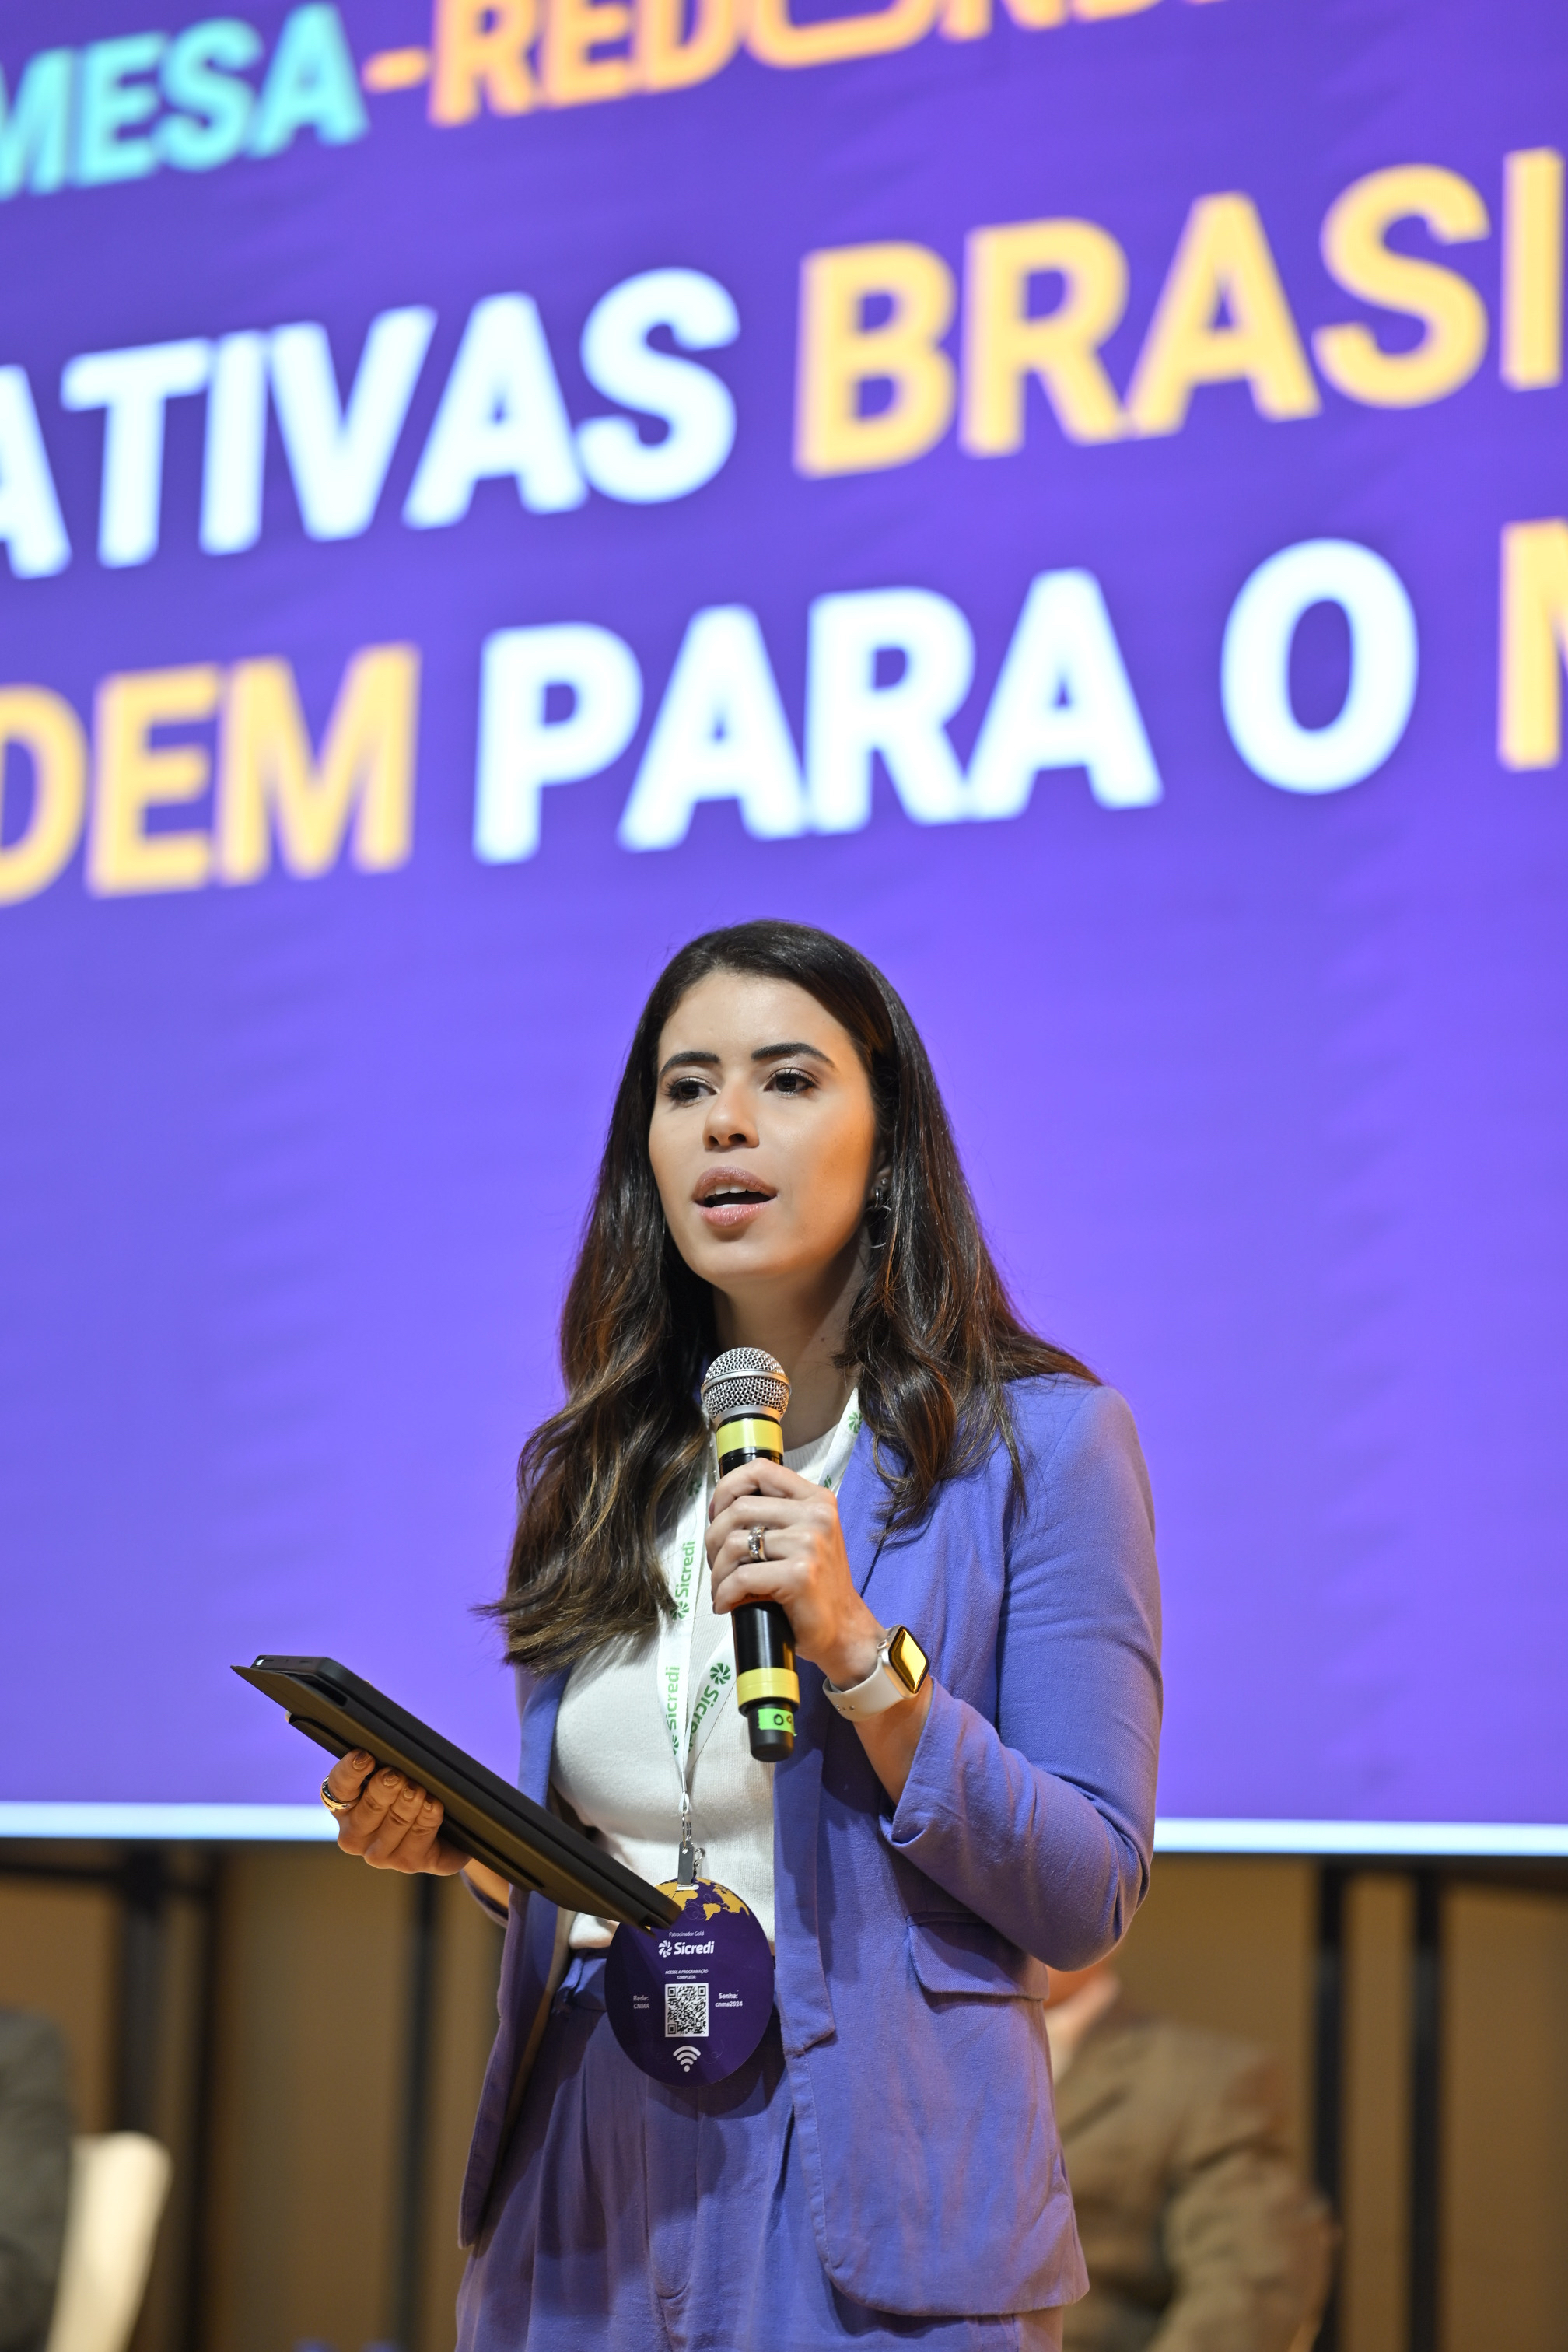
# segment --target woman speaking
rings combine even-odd
[[[1122,1936],[1148,1884],[1160,1701],[1157,1591],[1148,1484],[1127,1407],[1078,1362],[1020,1326],[985,1248],[926,1052],[898,995],[856,950],[814,929],[761,921],[708,934],[683,949],[658,981],[631,1044],[562,1329],[566,1402],[522,1451],[520,1516],[501,1615],[523,1690],[521,1781],[649,1880],[710,1882],[709,1911],[773,1948],[773,2008],[760,2042],[723,2080],[661,2080],[619,2018],[610,1924],[559,1911],[468,1864],[476,1893],[508,1916],[500,2017],[464,2185],[459,2344],[471,2352],[810,2352],[826,2346],[1050,2347],[1086,2282],[1056,2127],[1043,2009],[1047,1968],[1083,1968]],[[384,1869],[458,1871],[433,1801],[362,1755],[342,1759],[326,1782],[344,1849]],[[729,1672],[730,1612],[759,1601],[783,1607],[801,1682],[794,1751],[776,1766],[755,1759]],[[699,1387],[717,1352],[760,1349],[788,1375],[783,1461],[752,1460],[719,1477]]]

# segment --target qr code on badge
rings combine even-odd
[[[709,2037],[709,1985],[705,1982],[670,1982],[665,1986],[665,2036],[671,2039]]]

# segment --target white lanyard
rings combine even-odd
[[[674,1536],[660,1553],[676,1614],[673,1621],[661,1617],[657,1653],[659,1699],[679,1784],[681,1835],[676,1883],[688,1885],[695,1874],[697,1850],[693,1844],[691,1788],[697,1759],[708,1742],[735,1679],[731,1642],[728,1634],[710,1660],[695,1691],[691,1690],[697,1594],[706,1570],[705,1538],[716,1465],[710,1451],[703,1473],[691,1483]],[[857,1393],[851,1394],[815,1482],[831,1493],[840,1485],[861,1425]]]

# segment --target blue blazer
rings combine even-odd
[[[1074,2301],[1088,2288],[1060,2149],[1043,2014],[1047,1964],[1076,1969],[1106,1953],[1124,1933],[1148,1885],[1160,1706],[1159,1608],[1149,1486],[1131,1413],[1115,1391],[1064,1377],[1020,1383],[1011,1391],[1026,1492],[1016,1499],[1004,1448],[970,1475],[943,1481],[919,1528],[887,1536],[880,1522],[885,1494],[868,1443],[857,1449],[838,1497],[847,1549],[868,1603],[884,1624],[908,1622],[930,1654],[935,1689],[910,1775],[892,1808],[853,1729],[827,1706],[818,1669],[804,1665],[795,1751],[774,1773],[776,2003],[817,2249],[832,2282],[854,2301],[893,2313],[968,2315],[1032,2311]],[[513,1894],[499,1991],[500,2027],[483,2087],[462,2197],[462,2240],[470,2246],[505,2224],[486,2202],[549,2001],[558,1941],[555,1906]],[[532,1683],[524,1698],[520,1786],[544,1801],[564,1674]]]

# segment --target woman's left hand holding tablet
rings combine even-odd
[[[510,1888],[496,1874],[461,1854],[439,1837],[444,1811],[440,1801],[392,1769],[378,1769],[370,1754],[359,1750],[340,1759],[326,1777],[326,1791],[340,1804],[350,1808],[337,1815],[339,1849],[377,1869],[448,1876],[465,1871],[491,1902],[506,1906]]]
[[[865,1679],[875,1668],[882,1629],[857,1591],[846,1552],[836,1498],[830,1492],[785,1467],[760,1459],[742,1465],[720,1481],[712,1499],[707,1544],[715,1612],[726,1613],[746,1601],[773,1601],[785,1609],[798,1655],[816,1664],[835,1685],[845,1689]],[[761,1527],[764,1559],[751,1559],[751,1529]]]

